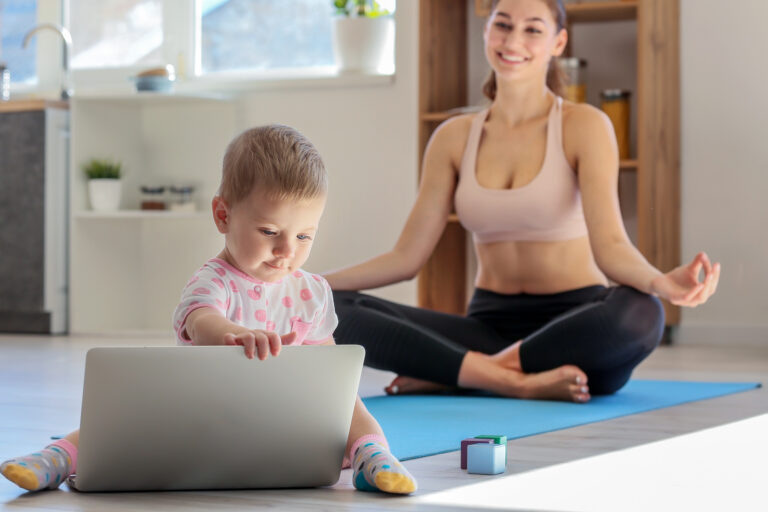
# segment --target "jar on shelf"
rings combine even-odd
[[[141,210],[165,210],[166,208],[165,192],[166,186],[140,186],[141,194]]]
[[[612,122],[616,135],[620,159],[626,159],[630,158],[630,101],[631,93],[629,90],[617,89],[606,89],[601,92],[601,108],[606,114]]]
[[[587,91],[586,88],[586,74],[587,60],[575,57],[564,57],[558,59],[558,63],[561,69],[564,73],[566,77],[566,82],[564,96],[565,99],[576,103],[582,103],[586,102]]]
[[[171,211],[182,212],[196,212],[196,207],[192,196],[195,189],[192,185],[186,185],[184,186],[171,186],[170,189],[171,197],[169,203],[169,208]]]

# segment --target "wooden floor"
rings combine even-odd
[[[764,434],[768,425],[768,389],[761,389],[510,441],[507,473],[494,477],[471,475],[459,469],[458,451],[410,461],[405,464],[418,479],[420,490],[411,497],[395,497],[355,491],[350,484],[351,471],[343,471],[340,481],[332,488],[297,490],[157,493],[78,494],[63,486],[60,490],[28,494],[0,477],[0,510],[34,511],[221,510],[232,511],[266,508],[305,511],[328,510],[423,510],[432,511],[494,509],[519,510],[707,510],[768,510],[768,499],[761,496],[764,485],[752,480],[751,474],[765,482],[764,464],[768,457]],[[77,428],[85,351],[90,347],[104,345],[165,345],[171,340],[142,338],[40,337],[1,335],[0,340],[0,460],[37,450],[53,435]],[[768,382],[768,344],[746,346],[733,339],[727,346],[689,344],[660,348],[635,372],[638,378]],[[383,372],[365,371],[360,394],[378,394],[390,375]],[[739,440],[739,447],[730,449],[727,440]],[[686,447],[706,458],[687,456]],[[702,477],[702,465],[706,466],[709,480]]]

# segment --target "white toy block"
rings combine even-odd
[[[506,468],[506,444],[482,443],[467,445],[467,469],[469,473],[480,474],[499,474],[504,472]]]

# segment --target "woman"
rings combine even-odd
[[[563,52],[567,42],[564,7],[559,0],[501,0],[496,3],[484,31],[485,55],[493,71],[483,90],[493,103],[482,113],[450,118],[433,133],[424,157],[422,179],[416,203],[393,250],[368,261],[326,276],[333,289],[340,324],[334,335],[338,343],[362,343],[366,348],[368,365],[400,374],[387,389],[388,393],[419,392],[445,387],[478,388],[513,397],[588,401],[592,395],[614,393],[626,383],[635,367],[657,346],[663,332],[664,316],[658,296],[683,307],[703,304],[716,289],[721,268],[701,252],[691,262],[664,274],[648,263],[627,237],[617,199],[618,155],[614,132],[608,117],[592,106],[564,101],[554,93],[559,89],[553,60]],[[466,318],[400,305],[351,291],[373,288],[413,278],[432,252],[454,207],[463,226],[472,232],[478,263],[475,289]]]

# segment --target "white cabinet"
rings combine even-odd
[[[210,97],[187,97],[132,94],[119,97],[76,97],[72,99],[72,144],[70,188],[71,211],[70,222],[71,331],[75,333],[171,332],[171,316],[183,287],[193,272],[207,259],[217,254],[223,246],[223,239],[216,230],[210,214],[210,203],[220,180],[221,161],[227,144],[236,132],[235,103]],[[82,164],[92,158],[109,158],[123,163],[123,198],[120,212],[106,214],[90,212]],[[194,184],[197,213],[140,212],[140,186]]]

